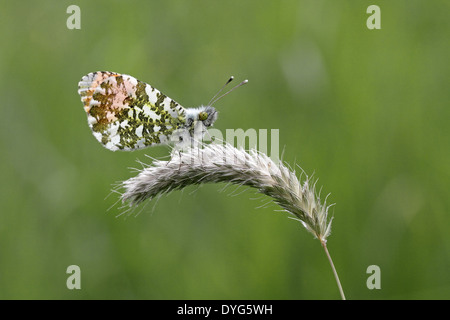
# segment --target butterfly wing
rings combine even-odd
[[[111,151],[122,150],[129,151],[159,144],[170,143],[173,132],[186,126],[186,110],[179,104],[151,86],[128,75],[109,72],[99,72],[90,73],[83,77],[79,83],[78,88],[88,119],[89,125],[96,139]]]

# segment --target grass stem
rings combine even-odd
[[[332,269],[334,276],[336,280],[337,284],[342,300],[346,300],[344,292],[336,270],[333,262],[326,245],[326,241],[322,241],[321,239],[321,244],[326,254]]]

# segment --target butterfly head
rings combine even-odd
[[[198,122],[202,123],[204,127],[208,127],[212,126],[217,119],[218,118],[218,114],[217,110],[213,107],[209,106],[203,106],[196,109],[188,109],[187,112],[187,117],[186,121],[187,127],[195,126]]]
[[[218,117],[218,113],[214,107],[208,106],[203,108],[205,109],[204,110],[199,112],[198,116],[198,120],[202,121],[205,126],[208,127],[212,126],[215,121],[216,121]]]
[[[207,106],[203,106],[197,109],[196,109],[194,117],[188,115],[187,122],[189,126],[195,122],[200,121],[205,127],[209,127],[213,125],[213,124],[217,119],[218,115],[216,109],[212,105],[223,97],[231,92],[235,89],[239,87],[248,82],[248,80],[245,80],[227,92],[219,96],[219,95],[225,87],[225,86],[231,82],[234,78],[232,75],[229,79],[210,101]]]

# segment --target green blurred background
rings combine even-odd
[[[332,203],[333,225],[328,244],[348,299],[450,299],[450,150],[449,109],[450,1],[236,1],[0,1],[1,190],[0,199],[0,299],[339,299],[339,294],[328,262],[319,242],[298,223],[287,218],[275,205],[259,208],[268,198],[259,199],[253,190],[244,191],[222,185],[207,185],[173,193],[147,205],[137,217],[117,217],[116,194],[109,195],[113,183],[135,176],[130,167],[138,167],[137,159],[149,163],[146,153],[154,157],[168,156],[168,147],[161,146],[131,153],[107,151],[92,137],[76,88],[81,76],[93,71],[104,70],[126,73],[151,84],[188,108],[206,103],[230,75],[238,80],[249,78],[249,84],[215,104],[221,113],[215,128],[280,129],[280,145],[286,162],[299,164],[308,174],[314,174]],[[75,264],[81,268],[81,290],[66,289],[66,267]],[[368,30],[366,8],[373,3],[381,7],[381,30]],[[68,5],[75,4],[81,8],[81,30],[69,30],[66,25]],[[368,290],[366,268],[372,264],[381,267],[381,290]]]

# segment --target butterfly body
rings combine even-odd
[[[212,126],[217,118],[217,110],[210,106],[202,106],[198,108],[185,108],[155,88],[129,75],[100,71],[86,74],[79,83],[78,90],[88,118],[88,123],[94,135],[101,144],[108,149],[114,151],[118,150],[129,151],[156,145],[173,143],[177,146],[183,146],[189,144],[194,140],[201,140],[208,127]]]

